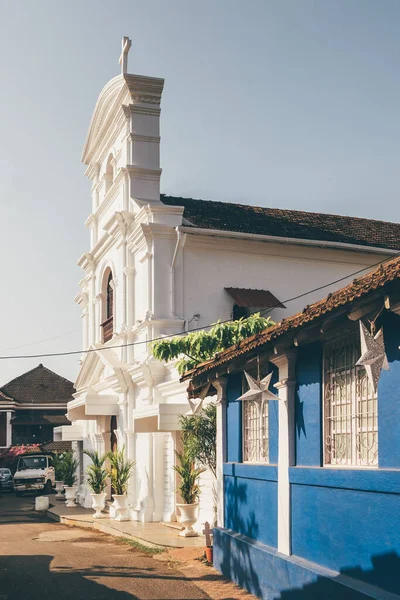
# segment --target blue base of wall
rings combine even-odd
[[[399,596],[348,576],[322,567],[294,556],[288,557],[279,553],[274,549],[228,529],[220,528],[214,528],[214,566],[226,577],[260,598],[264,600],[276,600],[280,599],[297,600],[307,599],[342,600],[359,600],[369,598],[382,598],[393,600]]]

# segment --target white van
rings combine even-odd
[[[44,491],[44,493],[50,493],[55,486],[55,472],[52,463],[52,455],[45,453],[32,453],[21,456],[18,461],[17,470],[14,475],[14,489],[18,497],[25,491]]]

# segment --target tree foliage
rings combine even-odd
[[[224,322],[219,321],[213,325],[209,331],[200,331],[192,332],[187,335],[154,342],[152,346],[153,356],[160,361],[168,362],[179,357],[176,367],[181,375],[205,361],[212,359],[218,353],[237,344],[242,340],[258,333],[275,324],[270,318],[261,317],[259,312],[236,321]]]
[[[180,482],[177,490],[180,494],[184,503],[187,504],[194,504],[197,500],[200,494],[200,486],[198,483],[198,479],[205,469],[201,467],[196,467],[194,463],[184,452],[180,453],[176,450],[175,453],[179,463],[173,467],[180,477]]]
[[[211,403],[202,409],[198,415],[182,415],[180,419],[181,433],[185,454],[189,460],[204,467],[208,467],[216,478],[216,408],[215,404]]]

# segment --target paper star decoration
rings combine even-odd
[[[389,370],[389,366],[386,355],[383,334],[383,329],[381,328],[375,336],[370,333],[360,319],[361,358],[357,361],[356,365],[365,366],[368,378],[375,393],[376,392],[381,370],[384,369]]]
[[[254,379],[246,372],[244,372],[246,378],[250,389],[237,399],[243,401],[248,401],[257,403],[259,405],[263,405],[265,401],[270,400],[279,400],[279,397],[274,394],[269,390],[269,386],[271,381],[272,376],[272,372],[260,381]]]
[[[196,400],[192,399],[188,399],[191,411],[186,414],[193,415],[197,415],[201,409],[203,404],[204,399],[206,398],[211,384],[207,384],[202,390],[199,394],[197,399]]]

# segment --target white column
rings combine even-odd
[[[88,323],[88,309],[86,306],[83,310],[82,314],[83,328],[83,350],[87,350],[88,346],[89,334],[88,328],[89,330]]]
[[[294,465],[294,407],[295,385],[295,371],[296,351],[291,351],[284,354],[270,358],[270,361],[274,363],[279,368],[279,382],[274,386],[278,389],[279,401],[279,406],[278,410],[279,420],[278,465],[278,551],[286,555],[291,555],[291,506],[290,497],[289,466]]]
[[[224,527],[224,489],[223,466],[226,461],[226,403],[227,399],[226,394],[227,378],[221,378],[212,383],[217,390],[216,421],[217,430],[216,441],[216,469],[217,477],[216,481],[217,495],[217,525],[220,527]]]
[[[11,446],[12,442],[12,428],[11,419],[13,414],[12,411],[7,411],[7,416],[6,421],[7,425],[6,434],[6,445],[7,447]]]
[[[93,273],[88,280],[89,292],[89,300],[88,304],[89,316],[89,344],[95,343],[96,339],[96,326],[95,303],[95,277]]]
[[[153,453],[153,487],[154,507],[152,521],[158,522],[161,521],[164,509],[164,502],[165,486],[164,477],[165,473],[164,466],[164,455],[165,433],[152,433],[154,450]]]
[[[101,326],[102,320],[102,306],[103,294],[99,293],[93,300],[93,313],[94,311],[93,320],[93,343],[102,342],[102,330]]]

